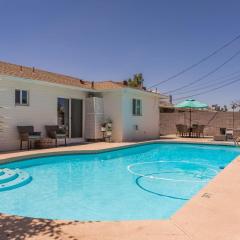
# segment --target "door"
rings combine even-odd
[[[58,119],[57,117],[58,126],[61,128],[65,129],[67,133],[68,136],[69,134],[69,99],[63,98],[58,98],[57,103],[57,111]]]
[[[83,136],[83,101],[79,99],[71,99],[71,138],[82,138]]]

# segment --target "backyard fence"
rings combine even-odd
[[[234,120],[233,117],[233,112],[221,112],[199,111],[193,111],[192,114],[192,124],[199,124],[204,125],[206,126],[204,132],[205,136],[210,136],[219,135],[220,133],[220,128],[231,128],[240,129],[240,112],[235,112],[234,115]],[[162,113],[160,113],[160,134],[164,135],[171,134],[175,134],[176,132],[176,124],[182,124],[189,125],[189,112],[187,111],[185,112]]]

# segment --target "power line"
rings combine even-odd
[[[195,92],[203,89],[207,89],[208,88],[217,85],[215,84],[219,84],[227,82],[230,80],[235,79],[239,77],[240,77],[239,73],[237,76],[235,76],[228,78],[219,78],[221,79],[225,79],[222,81],[216,82],[209,84],[208,84],[204,86],[192,89],[175,94],[178,95],[182,95],[188,93]],[[231,75],[233,75],[232,73]]]
[[[165,92],[162,94],[167,94],[171,93],[171,94],[178,91],[193,85],[205,79],[222,68],[224,66],[231,61],[240,54],[240,50],[238,50],[238,51],[225,61],[209,72],[205,74],[199,78],[189,83],[177,88],[176,89]]]
[[[225,48],[226,48],[236,41],[240,38],[240,34],[219,48],[215,50],[211,53],[197,62],[185,68],[177,73],[158,83],[151,86],[150,88],[153,88],[159,85],[167,82],[178,77],[179,76],[187,72],[196,67],[218,53]]]
[[[237,82],[240,82],[240,78],[237,79],[232,81],[224,84],[220,86],[210,89],[207,91],[202,92],[195,94],[182,97],[177,98],[174,100],[180,100],[190,98],[197,96],[206,94],[207,93],[215,91],[222,88],[233,84]]]

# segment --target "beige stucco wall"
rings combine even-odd
[[[193,111],[192,114],[192,123],[205,125],[204,133],[207,135],[212,136],[221,134],[220,133],[220,128],[228,128],[233,129],[231,128],[239,129],[240,127],[240,112],[235,112],[234,115],[234,127],[233,124],[233,113],[231,112],[222,112],[200,111]],[[160,133],[164,135],[169,134],[175,134],[176,132],[176,124],[184,124],[189,125],[189,112],[185,111],[187,112],[164,113],[160,113]]]
[[[44,126],[50,124],[57,124],[57,98],[59,97],[68,98],[85,99],[86,93],[77,89],[68,89],[65,85],[64,87],[60,86],[52,85],[38,81],[17,79],[18,78],[10,77],[0,76],[0,106],[4,106],[8,108],[0,109],[0,115],[4,115],[4,131],[0,133],[0,150],[10,150],[19,148],[19,144],[18,135],[16,127],[18,125],[33,125],[36,132],[37,131],[41,131],[43,136],[45,135],[45,131]],[[29,90],[29,106],[15,106],[15,89]]]

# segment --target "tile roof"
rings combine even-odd
[[[35,80],[46,81],[46,82],[62,84],[67,85],[75,86],[83,88],[91,88],[91,82],[87,81],[84,81],[80,79],[60,74],[53,73],[51,72],[45,71],[31,67],[27,67],[19,65],[4,62],[0,61],[0,74],[9,76],[13,76],[17,77],[30,79]]]
[[[97,90],[101,90],[116,89],[124,88],[128,87],[121,82],[105,81],[101,81],[103,82],[95,82],[94,85]]]
[[[25,78],[35,80],[45,81],[47,82],[67,85],[79,87],[89,89],[100,90],[117,89],[125,87],[127,87],[121,82],[106,81],[100,82],[94,82],[94,86],[92,88],[92,83],[91,81],[87,81],[77,78],[61,74],[54,73],[34,68],[35,67],[29,67],[13,64],[0,61],[0,74],[3,75],[12,76],[21,78]]]
[[[35,80],[38,80],[47,82],[72,86],[83,88],[91,90],[106,90],[126,88],[131,88],[142,91],[147,91],[139,88],[135,88],[124,85],[123,82],[105,81],[100,82],[96,82],[92,85],[93,82],[89,81],[87,81],[77,78],[61,74],[54,73],[42,70],[32,67],[28,67],[10,63],[5,63],[7,62],[0,61],[0,75],[4,75]]]

